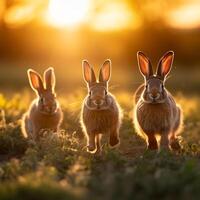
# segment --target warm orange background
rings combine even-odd
[[[81,65],[81,59],[87,59],[97,70],[105,58],[110,58],[113,63],[113,83],[116,87],[132,89],[137,83],[143,81],[138,72],[136,62],[136,52],[140,50],[144,51],[152,60],[155,68],[158,60],[166,50],[175,50],[175,62],[171,85],[173,90],[173,81],[176,81],[176,88],[187,91],[197,91],[199,87],[200,71],[199,73],[200,49],[200,2],[197,0],[170,0],[166,1],[160,0],[137,0],[133,1],[129,0],[67,0],[0,0],[0,66],[1,70],[0,87],[22,87],[27,86],[26,72],[25,70],[29,67],[42,71],[49,66],[55,67],[60,87],[65,83],[65,89],[76,83],[78,88],[82,82]],[[192,80],[186,84],[185,80],[190,78]]]

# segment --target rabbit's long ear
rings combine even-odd
[[[157,71],[157,75],[161,77],[164,81],[165,78],[169,73],[172,67],[174,56],[174,52],[172,51],[168,51],[160,60],[158,64]]]
[[[111,60],[107,59],[103,64],[99,72],[99,82],[108,82],[111,76]]]
[[[46,89],[53,91],[54,91],[55,87],[56,81],[54,70],[51,66],[50,69],[49,67],[46,71],[45,69],[44,75],[45,85]]]
[[[147,79],[151,76],[153,75],[153,71],[151,63],[148,57],[143,53],[139,51],[138,53],[137,51],[137,56],[138,64],[141,74]]]
[[[44,87],[42,79],[40,75],[35,71],[31,69],[30,69],[27,71],[29,82],[31,86],[34,91],[38,92],[38,94],[39,94],[44,91]]]
[[[93,69],[88,62],[89,61],[83,60],[82,62],[83,72],[83,76],[85,81],[89,84],[96,82],[96,77]]]

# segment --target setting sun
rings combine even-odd
[[[53,25],[58,26],[62,26],[60,27],[67,26],[72,26],[81,22],[85,20],[89,6],[90,0],[80,0],[82,1],[76,0],[50,0],[48,11],[49,15],[49,20]]]

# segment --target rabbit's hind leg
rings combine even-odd
[[[164,133],[161,135],[160,142],[160,151],[162,149],[169,150],[169,138],[168,133]]]
[[[157,150],[158,148],[158,143],[155,135],[153,134],[148,134],[147,137],[147,149],[152,150]]]
[[[178,140],[175,135],[175,133],[172,133],[169,138],[169,144],[171,149],[176,151],[181,149],[181,147]]]
[[[178,140],[177,135],[181,132],[182,128],[182,121],[181,110],[178,106],[177,109],[177,117],[175,121],[174,127],[171,134],[170,133],[169,139],[170,147],[171,149],[176,151],[181,149],[181,147]]]
[[[119,135],[119,131],[118,128],[114,128],[114,129],[110,131],[110,136],[109,143],[111,148],[113,148],[119,145],[120,143]]]
[[[95,141],[95,134],[93,133],[89,133],[87,139],[87,146],[88,152],[93,153],[94,152],[96,148]]]
[[[102,135],[98,134],[95,136],[96,148],[96,152],[94,153],[98,154],[101,154],[102,150],[101,141],[101,136]]]

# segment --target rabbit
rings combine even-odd
[[[88,88],[88,94],[84,100],[82,107],[81,118],[81,123],[84,134],[85,133],[87,140],[87,151],[91,153],[102,153],[101,144],[101,138],[102,134],[108,134],[109,138],[109,144],[112,149],[120,144],[119,131],[121,124],[122,114],[121,109],[115,98],[108,90],[108,83],[110,79],[111,75],[111,62],[108,58],[103,64],[99,72],[99,79],[97,82],[93,68],[90,65],[87,60],[83,60],[82,64],[83,70],[83,76]]]
[[[57,99],[56,98],[56,94],[54,90],[55,88],[56,80],[54,70],[53,68],[48,68],[44,73],[44,82],[42,79],[40,75],[35,71],[31,69],[27,70],[28,77],[30,84],[31,88],[36,92],[37,98],[33,100],[29,108],[29,109],[24,115],[22,119],[22,123],[21,128],[22,128],[22,132],[25,138],[30,138],[34,140],[38,140],[40,136],[40,131],[46,129],[56,132],[58,131],[63,120],[63,114],[59,103]]]
[[[177,105],[172,95],[168,91],[165,87],[165,82],[168,75],[172,67],[174,56],[174,52],[169,50],[160,60],[157,69],[156,74],[153,73],[153,69],[151,63],[149,59],[144,53],[140,52],[137,53],[138,64],[141,74],[143,75],[145,80],[143,84],[139,86],[135,93],[134,121],[134,125],[137,133],[145,140],[147,145],[147,149],[153,150],[168,149],[179,150],[180,146],[177,139],[177,135],[181,132],[182,128],[182,113],[181,106]]]

